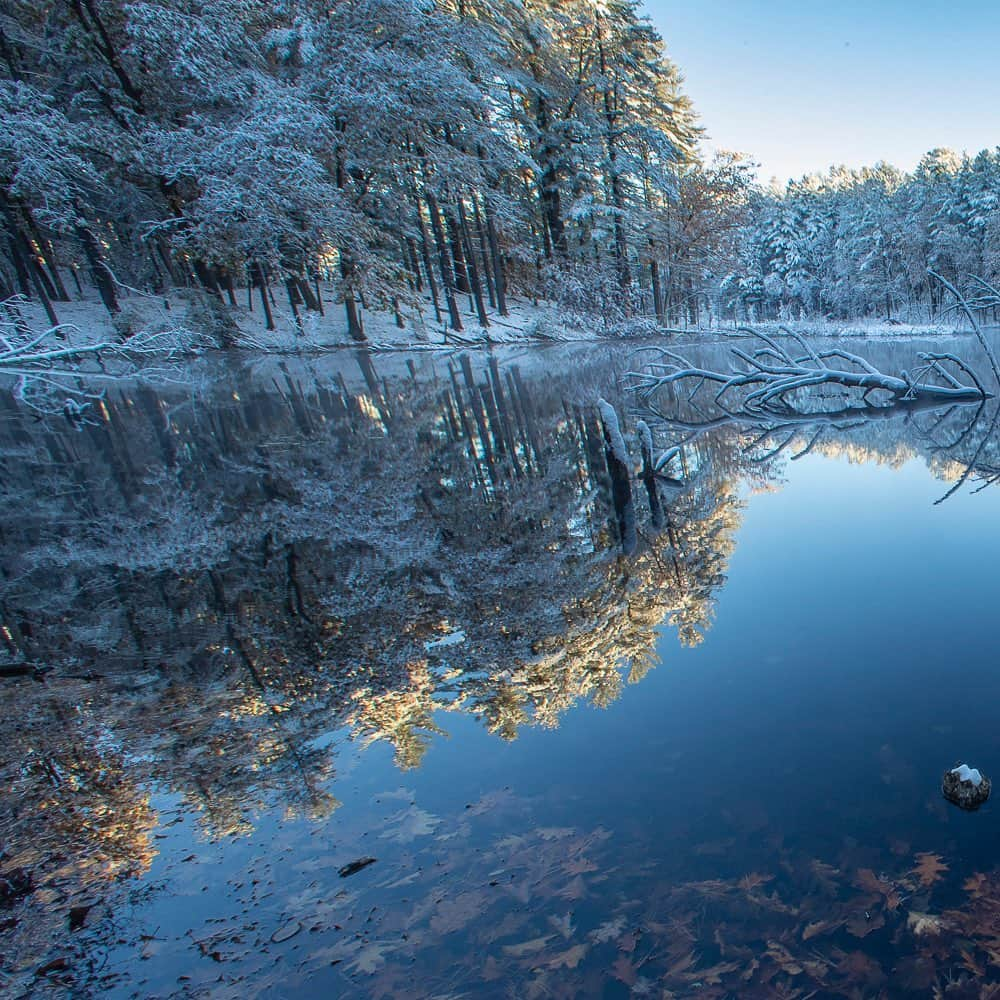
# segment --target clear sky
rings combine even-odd
[[[881,159],[910,170],[925,151],[939,146],[972,152],[1000,145],[1000,0],[819,0],[645,0],[645,8],[666,41],[668,53],[685,75],[687,90],[709,134],[709,146],[752,153],[764,182],[774,176],[782,181],[833,165],[863,166]]]

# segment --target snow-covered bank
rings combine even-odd
[[[780,334],[784,330],[790,330],[801,336],[831,338],[849,337],[868,338],[890,337],[895,338],[917,337],[928,338],[947,337],[965,331],[956,326],[956,322],[907,323],[870,318],[849,320],[836,320],[824,318],[788,321],[774,321],[770,320],[752,324],[754,328],[770,335]]]
[[[215,326],[221,317],[232,321],[235,346],[272,353],[318,352],[359,345],[349,337],[344,310],[329,288],[323,288],[323,314],[299,309],[299,324],[288,306],[277,296],[271,306],[276,329],[268,330],[258,301],[249,309],[244,291],[235,307],[213,308],[204,293],[196,290],[176,290],[165,296],[133,293],[122,296],[122,312],[113,319],[95,296],[54,304],[72,345],[116,339],[139,332],[187,331],[189,344],[206,349],[219,343]],[[507,317],[490,309],[487,328],[481,326],[470,300],[461,311],[463,330],[458,332],[436,319],[430,300],[398,317],[390,311],[365,310],[364,323],[368,346],[374,350],[434,350],[505,344],[669,337],[685,339],[739,335],[739,324],[727,320],[716,325],[685,328],[658,326],[650,316],[612,324],[599,314],[590,319],[568,313],[555,304],[511,295]],[[769,321],[754,324],[754,328],[775,336],[787,330],[809,337],[946,338],[960,332],[954,323],[905,324],[869,319],[850,321],[818,318],[783,322]],[[43,330],[49,323],[39,302],[21,302],[17,307],[32,329]]]
[[[197,345],[209,346],[220,341],[220,323],[233,322],[231,334],[236,346],[270,352],[322,351],[359,345],[349,337],[343,307],[328,289],[323,289],[323,314],[299,308],[299,321],[278,296],[272,303],[274,330],[266,330],[265,317],[257,301],[251,309],[242,295],[236,306],[214,304],[202,291],[182,289],[163,296],[132,293],[122,297],[122,313],[112,318],[96,296],[55,304],[60,321],[67,326],[71,343],[96,342],[144,331],[187,330]],[[491,309],[486,329],[480,323],[470,302],[460,311],[464,329],[457,331],[436,320],[430,301],[397,316],[391,311],[366,310],[363,314],[367,345],[373,349],[401,349],[424,350],[507,343],[583,340],[616,335],[598,318],[588,325],[559,313],[552,304],[509,295],[507,317]],[[20,302],[19,312],[33,329],[41,330],[50,325],[39,302]]]

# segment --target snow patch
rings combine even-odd
[[[458,630],[436,640],[430,641],[424,643],[425,651],[430,651],[438,649],[451,647],[465,642],[466,638],[464,630]]]
[[[628,455],[620,428],[618,417],[614,407],[603,398],[599,398],[597,404],[605,429],[611,451],[617,460],[623,465],[628,466]]]
[[[980,771],[975,768],[970,768],[967,764],[963,764],[958,767],[952,769],[951,773],[956,774],[961,782],[970,781],[974,787],[979,787],[982,782],[982,777]]]
[[[639,420],[636,425],[636,429],[640,437],[641,445],[644,455],[649,455],[651,460],[653,448],[653,441],[651,431],[648,425],[645,421]]]

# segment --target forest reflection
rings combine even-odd
[[[919,456],[943,481],[991,483],[1000,469],[994,404],[836,419],[817,417],[767,428],[723,422],[702,428],[682,398],[659,400],[657,414],[639,414],[615,388],[628,360],[611,352],[532,372],[493,357],[438,358],[385,377],[378,357],[358,354],[356,373],[311,371],[307,366],[231,374],[193,399],[138,390],[107,400],[93,420],[76,425],[30,420],[9,408],[2,421],[4,558],[0,600],[7,709],[2,721],[4,872],[43,868],[62,903],[84,898],[94,882],[146,871],[155,855],[153,792],[172,794],[199,812],[208,836],[249,832],[256,811],[278,803],[293,814],[323,817],[335,810],[336,735],[391,744],[399,768],[415,768],[451,713],[471,714],[500,739],[514,740],[525,726],[555,727],[575,703],[607,706],[670,653],[663,627],[685,646],[703,641],[732,554],[746,493],[779,483],[784,463],[812,453],[895,466]],[[679,448],[661,488],[662,526],[654,530],[644,491],[634,490],[640,544],[628,558],[620,553],[596,400],[601,394],[617,407],[636,463],[635,417],[650,420],[658,449]]]

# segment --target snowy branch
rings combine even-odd
[[[953,355],[922,353],[917,357],[923,363],[912,371],[893,375],[883,373],[860,356],[839,349],[817,350],[796,334],[788,332],[802,353],[793,355],[774,338],[756,331],[745,330],[764,345],[756,350],[731,349],[735,362],[728,371],[714,371],[699,366],[683,355],[668,349],[655,349],[658,358],[637,371],[627,373],[631,388],[646,400],[663,388],[674,384],[689,387],[688,402],[704,395],[706,384],[715,390],[710,402],[724,413],[787,415],[796,411],[795,394],[818,386],[832,385],[860,392],[863,405],[871,407],[885,405],[871,402],[871,393],[887,393],[893,403],[926,401],[955,402],[983,399],[989,395],[968,366]]]
[[[87,341],[81,329],[71,324],[62,324],[37,331],[30,328],[22,319],[14,300],[6,300],[0,303],[0,375],[10,380],[14,397],[42,412],[62,412],[72,419],[81,419],[90,403],[100,399],[108,384],[130,379],[161,383],[183,381],[183,375],[177,361],[195,345],[196,336],[184,330],[144,331],[120,341],[106,340]]]

